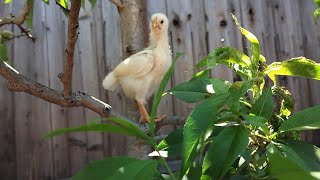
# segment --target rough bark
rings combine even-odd
[[[117,7],[120,15],[121,21],[122,45],[123,55],[123,59],[124,59],[145,48],[148,36],[146,30],[148,26],[147,24],[146,9],[145,11],[146,5],[146,0],[111,0]],[[129,137],[127,142],[128,146],[128,154],[136,157],[145,158],[150,150],[148,146],[140,140],[136,138]],[[130,119],[137,119],[139,112],[136,102],[134,101],[127,100],[128,104],[127,109],[127,114]]]
[[[58,91],[41,84],[20,74],[19,72],[14,69],[9,65],[1,60],[0,61],[0,75],[7,79],[8,85],[8,90],[15,92],[25,92],[42,99],[48,102],[59,105],[63,107],[74,107],[83,106],[92,110],[96,112],[105,118],[111,114],[111,106],[99,100],[98,99],[83,92],[72,93],[70,100],[66,100],[63,95],[64,94]]]
[[[72,90],[72,76],[74,61],[74,50],[78,35],[79,19],[79,14],[81,6],[81,1],[72,1],[71,3],[71,7],[68,22],[68,33],[67,38],[68,36],[67,42],[67,46],[65,50],[66,54],[65,65],[63,74],[59,74],[59,76],[64,86],[64,97],[71,100]]]

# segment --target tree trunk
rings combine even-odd
[[[122,1],[113,2],[117,7],[120,15],[121,21],[122,44],[123,58],[124,59],[140,51],[146,47],[148,36],[148,26],[146,12],[146,0],[120,0]],[[149,147],[142,140],[132,137],[128,137],[127,143],[128,155],[141,158],[146,158],[149,151],[150,151]],[[134,100],[130,100],[126,99],[127,105],[127,116],[131,119],[139,119],[139,112],[137,104]]]

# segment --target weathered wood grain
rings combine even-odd
[[[104,22],[104,41],[105,45],[104,45],[106,57],[105,61],[106,65],[106,73],[103,78],[117,66],[122,60],[122,49],[121,36],[120,21],[120,17],[116,6],[109,1],[102,1],[102,14]],[[111,134],[108,136],[109,142],[108,147],[106,147],[108,151],[107,155],[113,156],[126,154],[127,149],[122,147],[126,147],[126,137],[119,135]],[[107,93],[107,99],[106,101],[110,103],[114,110],[122,114],[126,114],[126,106],[125,97],[122,91],[108,92],[104,91]],[[98,84],[101,86],[102,81]]]
[[[93,44],[95,43],[95,39],[91,37],[93,33],[92,27],[93,17],[89,15],[81,9],[80,17],[86,17],[79,20],[79,24],[80,22],[80,27],[79,31],[80,33],[78,38],[79,44],[79,49],[81,65],[83,89],[83,91],[93,96],[98,97],[99,95],[99,90],[100,82],[98,82],[97,62],[96,61],[95,51],[93,48]],[[89,161],[101,159],[104,155],[103,138],[101,133],[94,133],[90,132],[92,133],[87,133],[88,143],[87,141],[88,155]],[[99,118],[99,115],[92,111],[85,109],[85,118],[87,122],[94,119]],[[89,3],[86,3],[88,8],[90,6]]]
[[[0,175],[6,180],[16,179],[16,164],[15,157],[16,159],[15,148],[15,136],[14,132],[13,109],[14,104],[13,101],[13,94],[7,89],[7,85],[5,79],[1,78],[0,79],[0,119],[1,124],[0,127],[0,142],[1,146],[0,151]],[[10,10],[12,9],[12,4],[0,6],[0,17],[10,14]],[[8,49],[8,53],[9,59],[13,59],[13,43],[9,42],[7,45]],[[5,30],[12,30],[14,26],[10,25],[6,26],[2,27],[1,26],[0,31]]]

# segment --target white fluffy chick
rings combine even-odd
[[[103,87],[108,90],[112,91],[121,86],[125,94],[128,98],[135,99],[138,105],[141,115],[140,122],[150,122],[150,117],[143,104],[158,88],[165,74],[171,65],[172,61],[171,53],[168,38],[168,33],[169,21],[165,15],[160,13],[152,14],[150,26],[149,45],[146,49],[131,56],[123,61],[111,72],[106,76],[102,83]],[[155,121],[159,122],[165,117],[163,116]]]

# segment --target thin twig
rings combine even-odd
[[[7,17],[0,19],[0,27],[4,25],[10,24],[14,24],[18,26],[22,33],[24,33],[30,38],[33,40],[34,40],[34,37],[30,34],[29,30],[25,28],[22,26],[30,12],[33,8],[34,0],[30,1],[31,2],[25,1],[25,2],[24,6],[22,8],[18,17],[14,17],[14,16]]]
[[[67,100],[71,100],[72,90],[72,76],[74,61],[73,62],[74,56],[74,52],[75,46],[78,36],[79,18],[79,14],[81,6],[81,1],[72,1],[71,4],[70,12],[68,22],[68,28],[67,45],[66,50],[65,48],[66,56],[64,68],[64,73],[58,75],[62,82],[64,87],[64,91],[63,92],[64,96]]]

